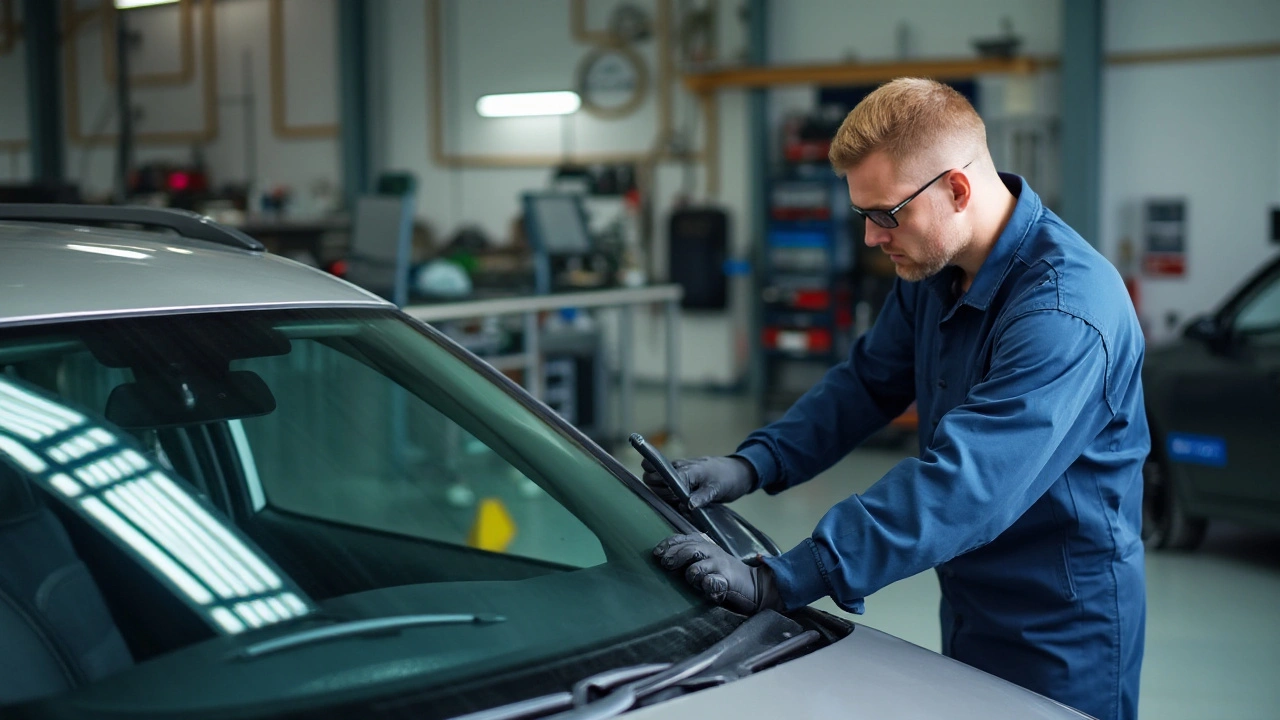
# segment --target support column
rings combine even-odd
[[[60,69],[59,24],[59,3],[51,0],[25,0],[23,7],[23,23],[25,31],[27,90],[32,177],[34,182],[55,185],[63,182],[65,175],[65,137],[62,113],[61,95],[63,86]]]
[[[368,44],[367,39],[368,9],[364,0],[339,0],[338,17],[340,76],[340,136],[344,198],[347,209],[354,210],[356,198],[369,190],[369,95],[366,85],[368,62]]]
[[[1103,47],[1103,0],[1072,0],[1063,3],[1063,35],[1061,71],[1062,106],[1062,190],[1061,217],[1095,247],[1099,241],[1100,163]]]

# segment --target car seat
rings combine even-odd
[[[63,692],[108,676],[131,666],[134,662],[94,580],[74,550],[64,527],[25,477],[7,463],[0,460],[0,649],[0,706]]]

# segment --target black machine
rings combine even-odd
[[[669,224],[668,278],[684,288],[682,307],[686,309],[723,310],[727,305],[727,279],[723,268],[727,259],[729,223],[728,215],[723,209],[711,207],[679,208],[672,213]]]

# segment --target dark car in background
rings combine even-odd
[[[1191,320],[1180,339],[1169,346],[1148,351],[1144,368],[1144,386],[1153,447],[1144,470],[1144,538],[1149,548],[1193,549],[1203,540],[1208,519],[1219,518],[1265,527],[1280,527],[1280,349],[1280,257],[1258,271],[1214,313]]]

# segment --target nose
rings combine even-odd
[[[889,229],[883,228],[868,219],[864,219],[865,228],[864,235],[864,241],[867,246],[873,248],[886,244],[893,238]]]

